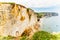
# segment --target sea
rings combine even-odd
[[[58,16],[46,17],[40,18],[40,30],[46,31],[51,33],[52,32],[60,32],[60,15]]]

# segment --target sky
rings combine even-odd
[[[32,9],[36,12],[43,12],[47,11],[58,12],[60,11],[60,0],[0,0],[0,2],[15,2],[15,3],[23,5],[27,7],[27,8],[31,8]]]

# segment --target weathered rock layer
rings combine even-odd
[[[38,30],[39,26],[38,28],[37,17],[37,15],[35,15],[33,10],[29,9],[28,9],[25,7],[21,5],[13,3],[0,3],[0,35],[6,36],[10,35],[13,36],[17,36],[15,37],[20,36],[23,34],[23,33],[27,31],[28,34],[31,35]]]

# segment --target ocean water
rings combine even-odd
[[[54,16],[50,17],[45,17],[40,19],[40,29],[44,31],[51,32],[60,32],[60,16]]]

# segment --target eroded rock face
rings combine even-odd
[[[12,4],[8,3],[0,3],[0,35],[7,36],[9,35],[17,37],[17,36],[21,36],[22,34],[25,30],[30,28],[31,29],[33,30],[31,31],[32,33],[36,31],[35,25],[37,24],[37,16],[33,13],[35,12],[29,9],[28,11],[27,8],[21,5],[20,5],[13,3]],[[38,27],[37,25],[37,29],[38,31]]]

